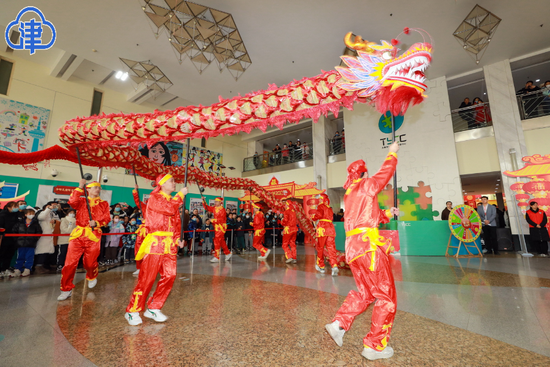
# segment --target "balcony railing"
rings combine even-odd
[[[550,88],[544,88],[544,89],[529,93],[525,94],[518,95],[517,97],[521,118],[522,120],[539,117],[543,116],[550,115]]]
[[[244,158],[243,163],[243,172],[287,164],[313,159],[313,145],[309,143],[305,143],[300,146],[296,146],[293,148],[287,148],[274,152],[266,152],[250,157]]]
[[[330,147],[329,151],[329,155],[336,155],[345,153],[345,137],[334,137],[336,138],[329,139],[329,147]]]
[[[451,115],[454,133],[462,131],[480,128],[488,126],[492,126],[492,121],[490,112],[489,103],[486,102],[468,107],[452,110]]]

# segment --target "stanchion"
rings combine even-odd
[[[196,230],[195,228],[192,233],[193,236],[191,244],[191,256],[192,260],[194,260],[195,246]]]

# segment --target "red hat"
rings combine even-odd
[[[362,160],[357,160],[350,164],[347,169],[348,173],[348,176],[346,181],[343,187],[346,189],[352,184],[354,180],[356,180],[360,178],[362,173],[367,172],[368,172],[365,162]]]
[[[220,197],[217,197],[215,200],[215,201],[222,202],[224,201],[224,199]]]
[[[328,196],[324,193],[320,194],[320,196],[324,203],[327,203],[325,204],[330,205],[330,200]]]

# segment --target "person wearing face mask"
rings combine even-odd
[[[69,209],[66,216],[61,219],[60,228],[60,234],[70,234],[76,227],[76,211],[73,209]],[[69,236],[58,236],[58,247],[59,249],[57,259],[57,270],[61,271],[65,263],[69,241]]]
[[[254,235],[253,227],[251,223],[252,219],[251,218],[250,212],[246,212],[243,219],[243,229],[245,230],[244,235],[244,243],[246,251],[252,251],[253,239],[253,233]]]
[[[20,276],[25,277],[30,275],[34,260],[34,256],[35,248],[39,238],[34,236],[22,236],[17,238],[18,253],[14,272],[14,276]],[[35,217],[35,213],[33,209],[23,209],[24,220],[20,220],[13,228],[13,233],[24,234],[41,234],[42,230]]]
[[[50,266],[54,262],[51,258],[55,251],[54,236],[42,236],[38,241],[35,252],[35,270],[37,274],[46,274],[50,273]],[[51,201],[44,205],[41,210],[36,213],[36,216],[44,234],[53,234],[55,228],[59,221],[59,218],[56,213],[58,209],[57,203]]]
[[[15,237],[6,237],[4,236],[0,245],[0,278],[7,277],[14,277],[14,272],[9,269],[11,261],[17,249],[17,245]],[[4,228],[5,230],[4,234],[12,233],[13,228],[17,223],[19,219],[19,208],[15,202],[12,201],[7,203],[4,209],[0,213],[0,228]]]
[[[107,264],[109,265],[117,263],[117,254],[119,249],[119,245],[122,237],[122,235],[117,233],[124,233],[125,229],[123,223],[120,218],[117,214],[115,214],[112,221],[109,224],[110,229],[109,232],[111,235],[106,236],[106,254]]]
[[[22,200],[16,203],[16,205],[19,209],[18,211],[19,215],[18,216],[20,220],[22,220],[26,219],[26,217],[23,211],[26,209],[27,209],[27,205],[26,201]]]
[[[137,220],[133,217],[129,222],[126,227],[126,232],[133,234],[127,234],[122,236],[122,239],[124,251],[124,258],[126,263],[134,261],[135,257],[135,245],[137,237],[136,231],[138,230]]]
[[[189,255],[191,252],[192,246],[195,253],[195,255],[198,251],[198,245],[200,237],[200,233],[195,231],[194,235],[194,237],[192,232],[197,230],[200,229],[198,219],[196,215],[192,214],[189,221],[187,230],[191,231],[190,236],[190,241],[188,241],[189,245],[188,252]],[[194,239],[194,244],[193,242]]]

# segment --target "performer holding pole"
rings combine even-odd
[[[73,282],[77,266],[81,256],[83,255],[83,264],[86,271],[86,278],[88,282],[88,288],[93,288],[97,284],[98,266],[97,259],[100,253],[100,242],[102,233],[100,227],[107,225],[110,221],[109,207],[108,203],[100,198],[101,186],[97,181],[86,185],[86,179],[82,178],[79,183],[79,187],[73,191],[68,202],[71,207],[76,210],[76,226],[71,233],[68,246],[65,264],[62,270],[61,283],[61,294],[56,298],[60,301],[65,300],[72,295],[72,290],[74,286]]]
[[[254,215],[253,222],[249,223],[253,226],[254,232],[253,243],[253,247],[261,253],[257,260],[266,260],[271,251],[265,247],[263,245],[265,238],[265,219],[263,213],[258,205],[252,203],[254,210]]]
[[[350,291],[346,299],[338,311],[331,324],[327,324],[325,328],[338,346],[342,346],[344,333],[350,329],[355,317],[365,311],[370,303],[377,299],[372,316],[371,331],[363,338],[364,349],[361,355],[370,360],[392,357],[394,350],[387,345],[390,337],[396,311],[396,291],[388,255],[392,243],[380,236],[378,229],[379,223],[388,223],[391,216],[397,214],[398,210],[394,207],[383,212],[379,208],[377,196],[385,187],[394,174],[397,164],[398,143],[394,142],[389,146],[389,153],[380,170],[370,178],[364,160],[354,161],[348,168],[348,177],[343,189],[347,190],[344,197],[346,212],[345,219],[346,241],[346,257],[359,291]]]
[[[334,213],[330,206],[330,200],[326,194],[321,194],[321,202],[318,206],[313,215],[311,220],[318,221],[316,234],[317,240],[317,253],[316,270],[322,273],[325,273],[325,265],[324,252],[325,247],[328,255],[332,270],[332,276],[337,276],[339,271],[337,264],[335,241],[336,232],[332,221]]]
[[[283,214],[283,218],[281,223],[283,226],[283,241],[282,246],[284,250],[286,259],[286,263],[297,263],[296,243],[297,229],[297,219],[295,211],[291,207],[289,201],[285,201],[286,209]]]
[[[146,227],[146,212],[147,206],[145,202],[141,202],[138,189],[137,178],[135,188],[132,192],[135,204],[139,207],[143,220],[143,221],[138,228],[136,232],[137,236],[134,249],[135,253],[135,258],[139,251],[140,247],[144,240],[147,234]],[[136,266],[137,270],[132,274],[137,276],[140,272],[141,260],[136,260]]]
[[[141,324],[142,320],[139,313],[145,308],[146,300],[159,272],[161,276],[153,296],[149,298],[144,316],[158,322],[165,322],[167,318],[161,310],[171,290],[176,277],[177,256],[177,245],[182,247],[183,243],[179,241],[180,230],[179,221],[179,209],[182,204],[188,188],[182,188],[174,197],[170,196],[176,186],[174,179],[170,174],[161,174],[155,179],[156,187],[151,194],[147,206],[147,222],[146,226],[147,236],[143,242],[135,260],[142,260],[138,281],[126,309],[125,318],[132,327]]]
[[[210,206],[206,204],[206,199],[202,196],[202,192],[200,190],[203,201],[203,207],[208,211],[214,214],[214,216],[211,221],[214,226],[215,231],[214,244],[215,251],[214,252],[214,256],[209,262],[215,263],[219,262],[220,258],[220,252],[222,248],[224,253],[226,255],[225,260],[229,261],[232,256],[232,252],[229,250],[225,241],[225,234],[227,230],[227,219],[226,212],[223,206],[223,198],[219,197],[216,198],[214,206]]]

